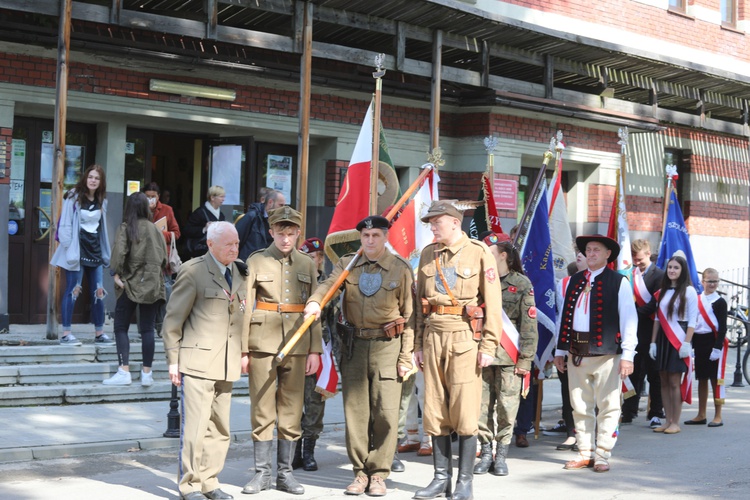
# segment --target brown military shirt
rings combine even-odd
[[[516,367],[530,371],[536,350],[538,339],[536,309],[532,284],[527,277],[512,270],[507,276],[501,278],[503,309],[518,331],[519,335],[519,355]],[[498,346],[495,359],[492,364],[505,366],[514,364],[508,354],[502,346]]]
[[[247,260],[249,275],[247,279],[248,307],[254,309],[252,313],[244,315],[248,331],[248,345],[243,348],[243,352],[256,352],[276,354],[290,339],[304,320],[302,313],[283,312],[259,310],[254,308],[256,301],[279,304],[298,304],[303,306],[316,289],[318,272],[312,259],[294,248],[286,258],[273,243],[267,249],[253,253]],[[291,351],[288,355],[303,355],[322,352],[321,326],[319,321],[315,321],[310,328]]]
[[[494,357],[502,332],[502,299],[499,278],[494,258],[485,244],[475,240],[470,240],[464,232],[461,238],[451,247],[436,243],[428,245],[422,252],[419,265],[416,300],[417,304],[421,304],[421,299],[426,298],[429,305],[453,306],[451,300],[447,293],[441,293],[443,288],[434,259],[439,256],[441,266],[455,298],[460,306],[474,306],[486,304],[482,340],[479,347],[481,352]],[[426,327],[430,326],[439,331],[458,331],[470,329],[469,321],[465,315],[439,315],[435,313],[424,315],[421,306],[417,308],[414,351],[421,351],[423,347],[424,332]],[[456,271],[454,276],[450,269]]]
[[[386,250],[377,262],[370,262],[363,253],[343,283],[344,297],[343,313],[347,322],[356,328],[369,329],[376,329],[402,316],[406,321],[404,331],[400,338],[401,342],[401,351],[398,364],[411,368],[414,339],[414,307],[412,290],[413,274],[411,267],[405,260]],[[309,301],[320,303],[325,294],[353,258],[353,254],[349,254],[340,259],[329,278],[319,286]],[[371,296],[367,296],[359,289],[363,274],[380,275],[380,284]]]

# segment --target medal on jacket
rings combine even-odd
[[[359,281],[359,289],[365,296],[369,297],[375,294],[381,286],[382,282],[382,277],[380,273],[361,273]]]

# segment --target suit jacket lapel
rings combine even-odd
[[[222,273],[220,271],[213,257],[207,253],[205,257],[205,261],[207,265],[208,271],[214,283],[220,287],[220,288],[225,289],[227,284]]]

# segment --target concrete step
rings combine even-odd
[[[167,400],[171,398],[171,385],[166,374],[160,376],[156,373],[153,386],[143,388],[138,380],[134,380],[130,386],[107,386],[100,383],[94,384],[59,385],[53,386],[21,386],[0,388],[0,407],[46,405],[97,403],[131,401]],[[248,380],[246,375],[233,384],[233,395],[247,396],[248,392]]]
[[[0,368],[0,386],[60,385],[65,384],[96,384],[109,377],[117,371],[118,363],[114,362],[106,363],[72,363],[15,365]],[[167,378],[168,369],[165,361],[153,362],[152,368],[156,377]],[[142,362],[131,362],[130,369],[134,380],[139,379]]]
[[[0,365],[45,364],[72,363],[92,363],[97,362],[118,363],[116,345],[106,346],[96,346],[92,344],[84,344],[80,346],[66,346],[56,345],[40,346],[36,345],[20,346],[0,346]],[[142,361],[141,351],[142,347],[140,342],[130,342],[130,361]],[[155,359],[164,359],[164,347],[160,338],[155,343]]]

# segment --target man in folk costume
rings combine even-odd
[[[615,260],[621,248],[614,239],[599,235],[576,237],[576,245],[586,256],[588,268],[572,276],[565,291],[560,329],[554,363],[559,372],[568,370],[571,402],[575,424],[579,456],[565,464],[564,469],[571,470],[593,467],[595,472],[609,472],[609,458],[617,440],[622,380],[633,372],[633,362],[637,340],[637,315],[630,285],[624,276],[608,268],[607,264]],[[566,368],[565,355],[570,357]]]
[[[653,330],[654,316],[656,309],[656,301],[650,301],[659,289],[664,275],[664,271],[651,262],[651,253],[649,241],[642,239],[637,239],[631,242],[631,249],[633,261],[633,281],[634,295],[638,317],[638,326],[637,333],[638,341],[634,363],[634,371],[630,378],[635,390],[635,395],[625,400],[622,407],[622,423],[631,423],[633,419],[637,417],[641,391],[647,376],[649,385],[649,406],[647,416],[650,422],[650,427],[655,428],[661,426],[661,418],[665,418],[661,394],[661,384],[658,367],[648,354]]]
[[[428,486],[415,492],[415,499],[429,499],[451,494],[452,465],[451,432],[458,433],[459,449],[459,473],[452,500],[469,500],[473,498],[473,479],[482,386],[482,368],[489,366],[493,361],[502,332],[502,295],[496,262],[489,250],[482,242],[471,240],[461,229],[462,209],[470,205],[452,200],[433,201],[422,221],[429,223],[436,242],[425,247],[420,256],[416,297],[418,301],[414,354],[418,365],[425,373],[425,389],[424,432],[432,437],[434,478]]]
[[[702,283],[705,290],[698,296],[698,306],[699,312],[692,342],[695,355],[695,374],[699,384],[698,388],[699,404],[698,413],[693,419],[685,421],[685,425],[704,425],[707,421],[706,415],[708,392],[708,381],[710,380],[713,387],[715,414],[713,420],[708,423],[708,427],[719,427],[723,425],[722,416],[722,406],[724,402],[724,375],[728,345],[726,340],[727,322],[727,302],[716,292],[719,285],[719,272],[712,268],[706,268],[702,275]]]

